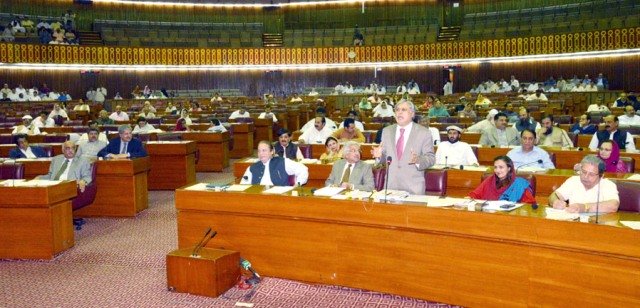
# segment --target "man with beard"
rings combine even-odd
[[[555,169],[555,165],[551,161],[547,152],[539,147],[535,146],[536,132],[526,129],[521,132],[521,146],[514,148],[507,153],[507,155],[513,162],[516,169],[524,166],[539,167],[545,169]]]
[[[90,127],[87,133],[86,132],[87,138],[85,142],[79,143],[77,153],[76,151],[76,156],[82,157],[90,161],[96,160],[99,152],[107,146],[106,135],[101,134],[96,124],[95,126],[90,126]],[[100,136],[104,136],[104,141],[99,138]]]
[[[573,143],[570,139],[566,131],[558,127],[554,127],[553,116],[551,115],[546,115],[542,120],[542,128],[537,132],[538,140],[537,144],[541,146],[573,147]]]
[[[313,129],[306,130],[298,139],[299,143],[306,143],[313,144],[311,143],[323,144],[326,140],[333,132],[333,130],[329,128],[326,124],[325,117],[316,117],[315,120]]]
[[[466,142],[460,141],[462,130],[460,127],[452,125],[447,127],[448,140],[440,143],[435,154],[436,164],[445,165],[478,165],[478,161],[470,145]]]
[[[296,144],[291,143],[291,134],[287,129],[281,128],[277,133],[278,137],[278,141],[274,143],[273,147],[276,155],[281,157],[285,157],[291,159],[297,159],[299,160],[304,158],[300,150]]]
[[[516,145],[520,144],[518,132],[515,128],[511,127],[507,127],[507,116],[503,113],[499,112],[494,117],[494,126],[492,126],[483,131],[479,143],[484,146],[497,147]]]
[[[540,129],[541,128],[540,124],[530,117],[530,112],[527,108],[521,107],[519,110],[518,117],[518,121],[515,122],[513,126],[518,132],[522,132],[524,129],[528,129],[532,131],[536,131]]]
[[[598,149],[603,141],[609,140],[613,140],[617,143],[621,150],[627,150],[627,152],[632,152],[636,150],[633,135],[625,131],[618,130],[619,120],[617,116],[611,115],[607,115],[604,119],[604,130],[600,130],[594,134],[589,145],[589,148],[594,151]],[[601,128],[603,124],[600,124]]]

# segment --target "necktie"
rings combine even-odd
[[[63,164],[53,179],[54,180],[59,180],[60,177],[64,172],[67,168],[69,161],[70,160],[66,159],[65,160]]]
[[[398,160],[400,160],[402,158],[404,146],[404,136],[405,130],[404,128],[400,128],[400,135],[398,140],[396,144],[396,155]]]
[[[128,142],[123,142],[123,144],[120,154],[126,154],[127,152],[127,148]]]
[[[350,174],[350,170],[352,166],[350,163],[347,168],[344,172],[341,182],[342,183],[347,183],[349,182]]]

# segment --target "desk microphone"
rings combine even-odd
[[[195,245],[194,249],[192,252],[191,256],[194,257],[198,255],[196,254],[200,246],[206,239],[211,232],[213,228],[209,227],[206,232],[203,238],[199,241],[197,245]]]
[[[209,241],[217,235],[217,231],[213,231],[209,237],[202,243],[196,252],[196,257],[201,250],[201,249],[205,247]]]
[[[392,162],[392,158],[391,156],[387,156],[386,161],[385,180],[385,190],[384,194],[385,196],[385,201],[383,202],[387,203],[387,193],[389,178],[389,172],[390,166]]]
[[[600,183],[602,179],[602,176],[601,176],[598,182],[597,194],[596,205],[596,218],[595,223],[598,224],[599,222],[599,210],[600,192]]]
[[[449,169],[448,164],[448,156],[445,156],[445,167],[442,169]]]
[[[540,159],[539,160],[531,162],[521,165],[520,166],[516,168],[516,174],[518,170],[523,167],[535,164],[542,164],[544,160]]]
[[[240,260],[240,265],[244,270],[248,270],[249,271],[259,280],[261,279],[261,277],[252,267],[251,263],[247,260],[241,257]]]

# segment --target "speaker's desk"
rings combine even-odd
[[[453,208],[433,208],[418,204],[385,204],[366,201],[337,200],[310,196],[300,197],[261,194],[262,186],[253,186],[244,192],[216,192],[182,189],[176,190],[176,207],[178,211],[178,241],[180,249],[192,246],[209,226],[214,226],[219,235],[207,245],[236,250],[253,263],[253,267],[263,275],[303,281],[360,288],[466,306],[639,306],[640,300],[640,232],[620,226],[619,220],[640,220],[638,213],[616,213],[600,216],[600,224],[547,220],[543,206],[535,210],[526,206],[508,213],[476,212]]]
[[[74,246],[74,233],[72,219],[71,199],[77,195],[76,181],[63,181],[56,185],[43,187],[28,187],[0,186],[0,259],[53,259],[55,255]]]
[[[195,183],[196,179],[195,162],[195,156],[197,147],[197,143],[193,141],[149,141],[144,145],[149,155],[150,167],[148,178],[148,186],[149,190],[173,190],[177,188]]]

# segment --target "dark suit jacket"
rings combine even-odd
[[[139,139],[132,138],[127,147],[127,152],[131,158],[142,157],[146,157],[147,153],[142,143]],[[121,138],[117,137],[110,140],[107,146],[101,150],[98,154],[99,157],[105,157],[109,154],[120,154]]]
[[[22,158],[26,158],[26,157],[23,153],[18,147],[14,147],[16,148],[11,149],[9,155],[10,158],[17,159]],[[48,156],[44,150],[42,148],[38,147],[30,147],[34,155],[39,158],[42,157],[46,157]]]

